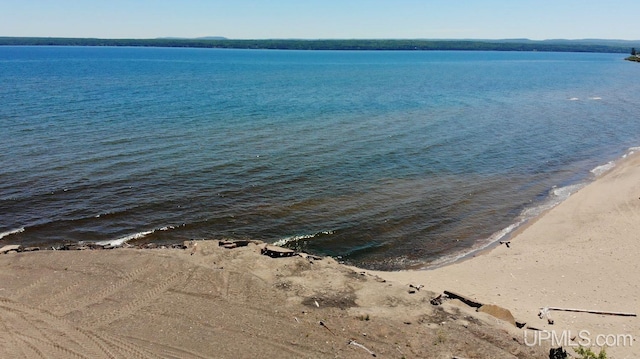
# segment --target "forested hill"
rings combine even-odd
[[[23,37],[0,37],[0,45],[63,46],[128,46],[151,47],[182,47],[205,48],[263,49],[302,50],[465,50],[488,51],[527,51],[628,53],[632,47],[640,47],[640,41],[606,40],[552,40],[536,41],[524,39],[502,40],[419,40],[385,39],[377,40],[373,39],[363,40],[354,39],[338,40],[310,40],[288,39],[248,40],[238,40],[219,38],[184,39],[174,38],[142,39],[113,39],[79,38]]]

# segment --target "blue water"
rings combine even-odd
[[[640,66],[614,54],[511,52],[337,52],[195,49],[47,47],[0,47],[0,243],[46,246],[67,242],[168,243],[204,238],[253,238],[335,256],[346,262],[372,268],[393,269],[434,265],[458,256],[508,235],[518,225],[558,202],[640,143]]]

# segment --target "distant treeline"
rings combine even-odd
[[[123,46],[146,47],[179,47],[202,48],[258,49],[301,50],[414,50],[422,51],[429,50],[500,51],[534,51],[557,52],[588,52],[611,53],[629,53],[631,46],[617,42],[604,40],[600,43],[564,40],[560,41],[504,40],[404,40],[397,39],[365,40],[352,39],[338,40],[309,40],[287,39],[251,40],[216,39],[175,39],[169,38],[147,39],[113,39],[77,38],[17,37],[0,37],[0,46]]]

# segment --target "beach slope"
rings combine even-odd
[[[212,240],[186,243],[185,249],[135,249],[43,251],[0,254],[0,358],[335,358],[480,358],[539,358],[545,350],[526,347],[505,324],[449,303],[434,307],[429,301],[436,294],[425,289],[417,290],[348,268],[329,258],[319,258],[302,254],[273,258],[262,254],[265,243],[249,241],[229,243]]]
[[[436,292],[447,290],[463,293],[483,303],[493,303],[510,309],[516,319],[534,328],[550,331],[559,339],[568,337],[569,341],[559,340],[565,346],[595,346],[594,351],[598,352],[600,347],[607,347],[608,358],[637,358],[640,353],[640,322],[637,317],[551,310],[550,318],[538,316],[541,308],[549,307],[635,314],[640,312],[640,187],[640,154],[631,154],[617,163],[615,167],[549,211],[515,235],[508,245],[502,244],[487,253],[445,267],[424,271],[378,272],[381,277],[400,283],[419,283]],[[528,339],[532,344],[541,337],[534,331],[527,331]]]

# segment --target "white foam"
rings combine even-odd
[[[0,239],[15,234],[21,233],[25,231],[24,227],[22,227],[20,228],[11,230],[3,232],[0,233]]]
[[[524,209],[520,215],[523,221],[526,221],[539,216],[545,212],[551,209],[565,200],[580,189],[586,185],[583,183],[576,184],[562,187],[553,187],[549,192],[549,198],[545,201],[537,206]]]
[[[96,242],[97,245],[106,246],[110,246],[114,247],[123,245],[129,241],[142,238],[154,233],[156,229],[153,230],[141,232],[115,239]],[[166,226],[158,229],[157,230],[166,231],[175,228],[174,226]]]
[[[580,99],[576,97],[573,97],[568,100],[570,101],[577,101]]]
[[[525,221],[522,220],[520,221],[512,224],[501,230],[496,232],[491,236],[489,238],[489,243],[481,248],[482,249],[486,248],[488,245],[496,242],[504,238],[520,225]]]
[[[556,200],[554,201],[550,200],[536,207],[532,207],[524,209],[522,213],[522,216],[530,219],[536,217],[540,215],[546,211],[556,206],[560,201]]]
[[[506,227],[494,233],[489,237],[483,241],[477,244],[469,250],[467,250],[448,256],[442,257],[439,259],[430,263],[422,269],[433,269],[454,263],[468,256],[472,255],[485,249],[505,238],[512,232],[524,223],[524,219],[521,220]]]
[[[302,235],[286,237],[274,242],[273,245],[278,246],[284,246],[289,243],[299,241],[299,240],[310,239],[322,234],[326,235],[330,235],[334,233],[334,231],[322,231],[324,232],[319,232],[314,234]]]
[[[456,253],[452,255],[443,257],[429,264],[422,269],[432,269],[453,263],[474,254],[484,250],[504,239],[508,238],[511,233],[528,221],[539,216],[546,211],[554,207],[564,201],[571,195],[586,185],[583,183],[571,185],[557,188],[555,187],[550,190],[549,197],[544,203],[535,207],[528,208],[523,210],[514,223],[500,230],[495,232],[490,236],[474,245],[471,249]]]
[[[612,169],[616,166],[616,162],[614,161],[609,161],[608,163],[596,167],[589,172],[593,173],[595,176],[599,176],[607,172]],[[627,149],[626,153],[621,156],[621,159],[624,159],[631,155],[635,154],[635,153],[640,151],[640,147],[631,147]]]
[[[615,167],[615,163],[612,161],[611,161],[607,163],[596,167],[591,170],[590,172],[594,174],[595,176],[599,176],[610,170]]]
[[[541,215],[546,211],[551,209],[564,201],[589,183],[583,182],[562,187],[553,187],[549,192],[548,199],[538,206],[524,209],[514,223],[494,233],[486,239],[479,242],[470,249],[440,258],[421,269],[432,269],[453,263],[483,250],[506,238],[516,229],[528,221]],[[615,167],[615,160],[599,166],[591,170],[594,175],[599,176]],[[640,151],[640,147],[632,147],[621,157],[623,158]]]
[[[591,97],[588,99],[593,100],[602,100],[602,98],[600,97]]]
[[[127,236],[112,240],[108,240],[97,242],[96,243],[96,244],[104,246],[108,245],[113,246],[120,246],[127,242],[131,240],[136,239],[142,238],[150,234],[154,233],[154,229],[150,231],[146,231],[137,233]]]
[[[551,189],[551,194],[557,198],[554,202],[558,203],[565,200],[574,193],[584,187],[587,183],[579,183],[571,185],[562,187],[555,187]]]
[[[622,156],[622,158],[626,158],[626,157],[635,153],[638,151],[640,151],[640,147],[632,147],[628,149],[626,154]]]
[[[114,213],[112,212],[106,212],[104,213],[100,213],[94,216],[94,218],[101,218],[99,217],[110,215]]]

